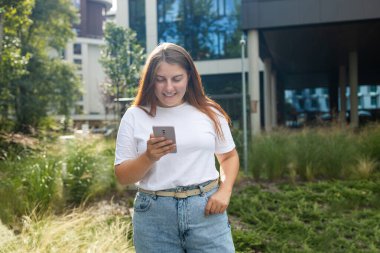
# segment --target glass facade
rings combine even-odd
[[[143,0],[129,0],[129,27],[134,30],[137,34],[137,39],[142,47],[146,48],[146,31],[145,10],[145,1]]]
[[[158,38],[159,42],[172,42],[180,45],[187,49],[195,60],[219,59],[224,58],[236,58],[240,57],[240,39],[242,33],[240,29],[240,14],[241,0],[157,0],[158,28]]]
[[[204,75],[201,77],[205,92],[208,96],[220,104],[224,110],[228,113],[233,123],[235,128],[241,128],[242,124],[242,108],[241,85],[241,74],[219,74],[217,75]]]

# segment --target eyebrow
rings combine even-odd
[[[185,74],[178,74],[180,75],[176,75],[171,78],[181,77]],[[156,77],[167,78],[165,76],[157,75]]]

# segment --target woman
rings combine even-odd
[[[133,228],[135,249],[137,253],[156,252],[225,252],[235,252],[226,212],[230,199],[234,182],[239,169],[239,160],[228,124],[229,117],[220,106],[205,95],[200,77],[188,52],[180,46],[170,43],[162,43],[149,56],[142,73],[137,96],[132,107],[128,109],[121,121],[116,144],[115,173],[119,182],[123,184],[135,183],[138,188],[134,205]],[[176,143],[163,137],[157,137],[152,134],[152,126],[171,126],[175,127]],[[220,163],[220,176],[216,169],[214,153]]]

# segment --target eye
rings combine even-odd
[[[161,77],[156,77],[156,81],[159,82],[164,82],[165,80],[165,78]]]
[[[172,80],[175,82],[179,82],[183,79],[183,75],[176,75],[178,76],[174,76]]]

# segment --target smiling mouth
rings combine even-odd
[[[172,97],[176,95],[176,93],[163,93],[164,97]]]

